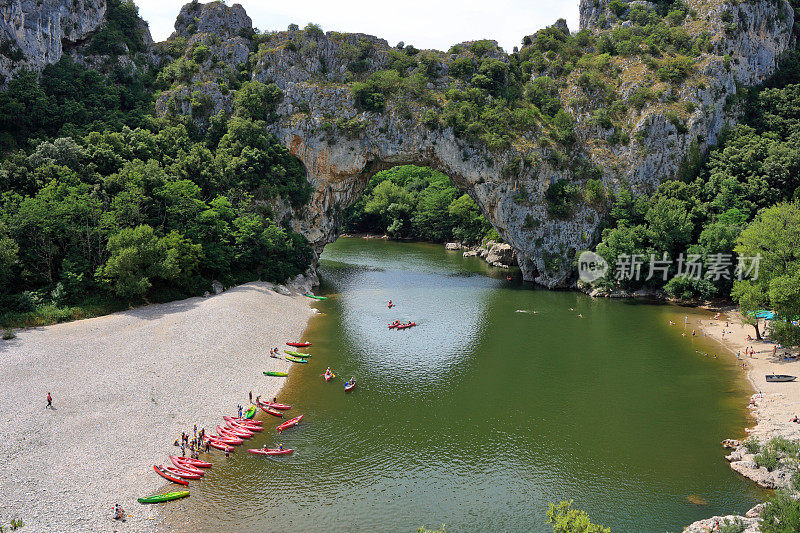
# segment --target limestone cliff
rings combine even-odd
[[[631,20],[641,16],[666,17],[660,10],[671,2],[581,0],[581,26],[598,41],[595,52],[552,66],[554,53],[540,53],[543,41],[570,35],[565,23],[557,23],[550,32],[525,37],[521,52],[508,55],[491,42],[461,43],[448,52],[399,50],[380,38],[360,34],[324,33],[316,27],[272,33],[256,33],[242,6],[193,2],[183,7],[170,40],[150,47],[151,56],[173,61],[159,75],[171,86],[160,94],[155,106],[158,115],[189,114],[201,125],[218,112],[231,113],[236,88],[245,79],[277,84],[284,95],[268,128],[303,162],[314,190],[310,204],[297,210],[278,200],[272,211],[308,237],[318,252],[339,235],[343,210],[357,199],[371,176],[379,170],[406,163],[430,166],[447,174],[458,187],[474,198],[492,225],[515,250],[524,278],[550,287],[570,285],[575,254],[596,244],[605,206],[582,193],[565,211],[555,212],[547,196],[555,184],[568,183],[585,190],[593,181],[612,191],[629,186],[637,195],[652,192],[662,180],[674,178],[687,158],[715,144],[723,127],[737,119],[736,98],[738,86],[758,84],[774,72],[779,55],[793,44],[794,11],[787,0],[710,1],[686,0],[688,16],[671,19],[664,27],[670,39],[682,39],[693,51],[683,57],[667,48],[649,56],[644,43],[629,53],[602,54],[600,41],[638,27]],[[102,23],[105,0],[64,1],[46,0],[41,11],[25,0],[14,0],[1,6],[0,32],[20,44],[22,59],[9,63],[7,56],[0,61],[7,74],[24,65],[39,66],[57,60],[63,42],[78,42]],[[481,70],[487,59],[509,71],[521,71],[526,92],[556,67],[561,71],[555,95],[564,120],[575,124],[568,140],[556,132],[555,122],[533,107],[501,110],[504,99],[488,90],[481,98],[484,112],[516,117],[513,129],[498,142],[452,124],[452,100],[472,98],[472,84],[492,82]],[[354,88],[388,72],[401,72],[401,81],[370,110],[354,96]],[[624,105],[608,110],[608,93]],[[476,72],[471,80],[462,74],[465,67]]]
[[[5,0],[0,3],[0,75],[5,81],[21,68],[39,71],[47,64],[55,63],[61,58],[64,45],[82,41],[102,24],[106,10],[106,0]]]

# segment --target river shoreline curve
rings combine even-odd
[[[159,506],[142,506],[136,498],[165,490],[165,482],[152,471],[153,464],[169,464],[168,454],[175,453],[172,443],[182,431],[191,431],[194,423],[212,433],[224,414],[235,415],[237,404],[248,405],[248,392],[266,397],[277,396],[285,380],[262,375],[263,370],[288,370],[290,363],[268,357],[269,348],[300,339],[315,311],[302,293],[309,291],[317,279],[299,276],[285,286],[259,281],[231,288],[218,295],[145,306],[105,316],[43,327],[18,330],[16,339],[0,342],[0,375],[4,376],[0,407],[5,419],[0,429],[0,451],[5,459],[0,489],[4,495],[0,524],[19,518],[25,523],[25,531],[155,531],[160,525]],[[121,503],[128,517],[124,524],[111,519],[114,503]],[[212,462],[225,460],[220,451],[207,454]],[[52,393],[53,409],[46,408],[46,393]]]
[[[800,424],[791,422],[791,418],[800,414],[800,382],[778,383],[767,383],[764,375],[774,373],[800,375],[800,360],[789,361],[781,359],[782,347],[775,350],[777,354],[773,355],[775,345],[762,330],[763,341],[751,338],[755,333],[753,326],[745,324],[740,312],[728,308],[720,318],[701,320],[698,325],[701,331],[736,356],[754,391],[748,406],[756,422],[754,426],[744,429],[748,438],[754,438],[763,444],[775,437],[782,437],[791,440],[800,440]],[[771,472],[764,467],[758,467],[754,461],[755,454],[749,453],[742,439],[730,438],[721,444],[732,451],[725,458],[730,464],[731,469],[767,489],[789,488],[790,484],[791,470],[780,467]],[[758,523],[763,504],[759,504],[743,516],[731,515],[723,517],[718,516],[698,521],[686,527],[684,531],[690,533],[709,531],[716,523],[724,524],[726,520],[741,519],[746,526],[745,533],[760,531]],[[747,352],[748,348],[755,351],[751,356]],[[764,329],[763,320],[759,327]]]

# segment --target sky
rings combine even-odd
[[[571,31],[576,31],[578,24],[578,0],[394,0],[390,2],[378,0],[310,0],[276,1],[272,0],[240,0],[256,28],[265,31],[285,30],[291,22],[304,27],[309,21],[319,24],[324,31],[357,32],[370,34],[386,39],[391,46],[402,40],[407,45],[411,44],[420,49],[436,49],[446,51],[451,45],[468,40],[487,39],[495,40],[508,52],[520,44],[522,37],[554,23],[558,18],[566,18]],[[181,7],[188,0],[134,0],[143,19],[148,22],[154,41],[163,41],[173,32],[175,19]]]

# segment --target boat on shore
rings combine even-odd
[[[287,355],[285,360],[296,363],[308,363],[308,359],[300,358],[295,356]]]
[[[303,293],[303,295],[309,298],[317,300],[327,300],[328,298],[324,296],[318,296],[307,293]]]
[[[274,377],[288,377],[288,373],[287,372],[277,371],[264,371],[263,374],[267,376]]]
[[[795,376],[788,375],[772,374],[767,374],[765,377],[767,382],[793,382],[798,378]]]
[[[306,354],[304,353],[291,350],[284,350],[285,354],[297,357],[304,358],[308,358],[313,356],[310,354]]]
[[[310,342],[287,342],[286,345],[296,347],[308,347],[312,345],[312,343]]]
[[[186,491],[178,491],[167,493],[138,498],[138,503],[145,504],[158,503],[189,497],[190,493],[187,489]]]
[[[177,476],[173,475],[165,470],[163,466],[158,465],[154,465],[153,468],[159,475],[171,482],[187,486],[189,485],[188,481],[181,479]]]

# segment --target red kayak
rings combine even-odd
[[[220,435],[241,438],[249,438],[253,436],[253,433],[245,430],[239,430],[234,428],[230,428],[224,427],[217,425],[217,431]]]
[[[227,423],[252,431],[263,431],[260,421],[257,421],[257,424],[253,421],[246,419],[241,419],[233,417],[227,416],[222,416],[223,420]]]
[[[356,386],[356,382],[354,381],[352,382],[348,382],[346,383],[344,388],[345,392],[349,392],[351,390]]]
[[[181,478],[193,480],[198,480],[201,478],[201,474],[194,473],[189,471],[177,468],[171,467],[166,467],[162,465],[159,465],[159,468],[172,475],[177,476]]]
[[[190,484],[186,481],[170,474],[160,468],[156,465],[152,466],[156,472],[164,478],[170,481],[178,484],[187,486]]]
[[[171,455],[169,457],[173,464],[180,469],[182,469],[194,473],[198,474],[202,476],[205,472],[197,467],[191,465],[180,461],[181,458]]]
[[[304,415],[299,415],[301,416],[296,417],[285,422],[277,427],[276,429],[279,433],[286,429],[290,428],[296,425],[303,419]]]
[[[189,457],[175,457],[182,463],[193,466],[199,468],[212,468],[212,463]]]
[[[210,446],[217,449],[224,451],[233,452],[234,450],[233,446],[228,445],[221,441],[214,439],[208,439],[207,441]]]
[[[233,435],[234,434],[229,434],[221,431],[219,436],[215,435],[211,435],[213,439],[228,445],[239,445],[243,443],[243,439]]]
[[[268,414],[276,417],[283,418],[283,413],[263,406],[259,406],[262,410],[263,411]]]
[[[406,324],[402,324],[397,326],[396,330],[406,329],[417,325],[418,324],[411,322],[413,323]]]
[[[293,453],[293,449],[266,449],[263,448],[259,449],[248,449],[249,453],[260,455],[285,455]]]
[[[249,425],[244,424],[234,419],[229,420],[225,420],[228,426],[234,429],[240,429],[244,431],[251,432],[259,432],[263,431],[263,428],[259,426]]]
[[[290,346],[297,347],[308,347],[312,345],[312,343],[310,342],[288,342],[285,344]]]
[[[283,410],[287,410],[291,409],[291,406],[289,405],[279,403],[264,401],[259,401],[259,404],[264,407],[268,407],[274,409]]]
[[[390,324],[389,323],[388,328],[391,329],[397,328],[400,324],[399,322],[394,322],[396,323]]]
[[[335,375],[331,372],[327,372],[324,374],[324,378],[326,382],[329,382],[334,376]]]

